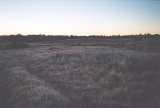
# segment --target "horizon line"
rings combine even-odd
[[[49,34],[39,33],[29,34],[15,33],[13,34],[0,34],[0,36],[8,36],[15,35],[13,36],[18,35],[24,36],[33,35],[38,35],[51,36],[125,36],[138,35],[160,35],[159,33],[153,33],[155,34],[151,33],[145,33],[131,34],[118,34],[106,35],[102,34],[98,35],[94,34],[88,35],[80,35],[76,34],[78,35],[72,34]]]

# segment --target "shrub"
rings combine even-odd
[[[6,45],[4,49],[14,49],[25,48],[29,47],[29,45],[25,43],[11,43],[7,45]]]

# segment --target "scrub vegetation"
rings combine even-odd
[[[0,108],[159,108],[160,106],[159,102],[160,98],[160,39],[158,36],[152,37],[142,36],[141,38],[121,37],[112,38],[98,37],[81,37],[75,38],[74,36],[69,38],[44,40],[42,35],[43,41],[22,42],[15,45],[22,45],[22,47],[14,48],[14,46],[8,48],[8,46],[13,45],[13,41],[9,40],[1,43],[0,58],[0,97]],[[22,44],[24,44],[25,48]]]

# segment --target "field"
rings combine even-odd
[[[120,39],[68,39],[64,40],[36,42],[30,42],[24,44],[6,43],[0,43],[0,108],[160,108],[160,40],[148,40]]]

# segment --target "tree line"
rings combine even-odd
[[[136,41],[146,40],[146,39],[148,40],[149,39],[153,40],[160,39],[160,34],[151,34],[147,33],[147,34],[129,35],[114,35],[110,36],[100,35],[95,35],[85,36],[81,36],[69,35],[71,36],[65,35],[40,35],[42,34],[38,35],[23,35],[19,34],[13,35],[1,35],[0,38],[0,42],[39,42],[46,41],[59,40],[74,39],[134,39]]]

